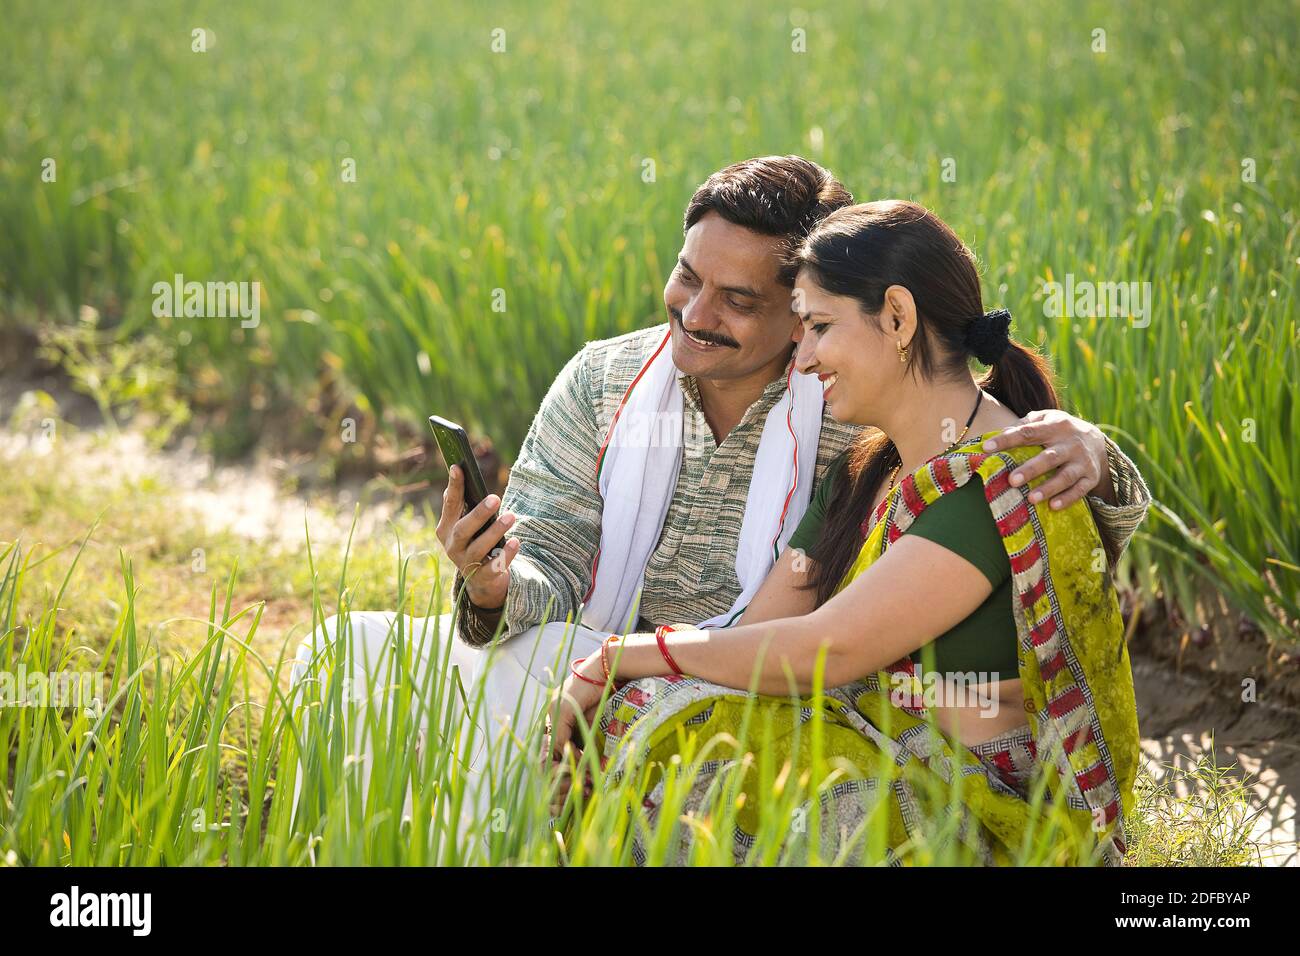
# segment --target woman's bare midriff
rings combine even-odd
[[[939,704],[931,708],[940,727],[967,746],[985,742],[1002,733],[1027,725],[1021,680],[1013,679],[972,685],[964,695],[969,702],[954,704]]]

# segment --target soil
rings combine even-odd
[[[1149,640],[1134,647],[1131,654],[1144,759],[1154,778],[1166,782],[1180,797],[1187,794],[1184,778],[1171,768],[1188,768],[1205,754],[1213,753],[1215,766],[1231,768],[1228,775],[1245,781],[1252,795],[1251,808],[1257,812],[1251,832],[1265,866],[1300,866],[1296,816],[1297,796],[1300,792],[1300,711],[1293,707],[1295,674],[1266,675],[1268,657],[1276,653],[1259,639],[1253,671],[1259,674],[1252,695],[1241,683],[1246,679],[1223,669],[1222,660],[1206,653],[1194,660],[1178,659],[1177,644],[1166,635],[1164,640]],[[1232,656],[1242,663],[1243,648],[1236,648]]]

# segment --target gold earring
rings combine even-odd
[[[909,350],[907,346],[904,346],[900,340],[896,340],[896,344],[898,352],[900,363],[906,363],[908,359],[908,354]]]

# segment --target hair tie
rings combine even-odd
[[[1012,316],[1007,309],[999,309],[975,318],[967,325],[964,335],[964,343],[967,350],[983,365],[990,366],[996,363],[1001,357],[1010,343],[1009,330]]]

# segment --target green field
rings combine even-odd
[[[550,381],[582,343],[662,321],[662,287],[680,244],[682,211],[693,189],[714,169],[752,155],[798,152],[827,166],[862,200],[902,196],[931,206],[979,255],[987,307],[1011,309],[1018,338],[1040,344],[1057,366],[1068,408],[1103,425],[1141,467],[1158,502],[1122,570],[1125,581],[1180,632],[1245,624],[1286,645],[1300,635],[1300,186],[1300,10],[1294,2],[1063,3],[870,3],[581,5],[571,4],[194,3],[179,11],[136,0],[97,5],[21,0],[6,7],[0,50],[0,332],[37,337],[106,408],[125,401],[199,420],[209,447],[233,455],[288,427],[334,437],[355,408],[383,434],[417,435],[430,411],[460,419],[512,458]],[[156,315],[153,285],[186,280],[260,283],[260,322]],[[1044,283],[1149,283],[1151,311],[1144,319],[1047,313]],[[99,827],[85,808],[67,800],[0,840],[40,861],[115,862],[109,845],[50,846],[54,826]],[[239,834],[126,852],[129,861],[306,861],[304,846],[268,848]],[[97,785],[123,794],[106,821],[117,840],[137,801],[166,791],[168,775],[130,783],[108,756]],[[86,769],[66,737],[48,739],[18,763],[34,785],[44,763],[72,775]],[[18,612],[19,549],[8,552],[0,596],[7,633],[56,625]],[[176,699],[157,703],[123,657],[123,701],[170,710],[199,692],[178,676]],[[206,709],[171,743],[178,754],[220,725]],[[555,860],[532,844],[494,849],[495,859]],[[234,812],[209,756],[211,812]],[[367,860],[402,860],[398,829]],[[0,554],[19,532],[40,541],[41,529],[1,527]],[[36,732],[22,719],[0,725],[0,737]],[[112,653],[127,655],[129,623],[120,623]],[[122,746],[143,746],[130,726],[113,731]],[[171,810],[158,806],[154,822],[174,826]]]
[[[460,417],[512,455],[553,375],[582,343],[659,321],[661,287],[679,244],[681,210],[694,187],[713,169],[749,155],[795,151],[825,163],[862,199],[901,196],[927,203],[957,228],[983,261],[987,302],[1012,309],[1020,337],[1044,344],[1057,363],[1072,410],[1115,428],[1150,477],[1155,493],[1187,526],[1157,514],[1143,565],[1163,568],[1149,587],[1182,597],[1195,624],[1189,582],[1201,574],[1276,637],[1300,618],[1300,475],[1297,325],[1297,11],[1294,3],[1187,3],[1140,10],[1124,4],[936,4],[927,17],[914,5],[832,3],[776,12],[731,3],[717,10],[676,2],[594,12],[576,4],[409,5],[199,5],[181,15],[130,2],[97,7],[25,3],[10,7],[0,60],[7,105],[0,154],[0,271],[5,323],[74,322],[80,305],[92,305],[119,341],[157,340],[150,357],[198,409],[219,409],[218,448],[244,448],[277,410],[305,407],[336,378],[384,423],[418,424],[431,409]],[[261,282],[261,322],[154,317],[152,286],[179,273],[190,279]],[[1070,276],[1096,282],[1151,282],[1150,322],[1044,316],[1042,283]],[[193,28],[204,28],[208,52],[193,52]],[[41,181],[43,159],[55,159],[56,182]]]
[[[516,726],[526,749],[511,749],[494,779],[489,814],[470,824],[467,782],[458,762],[480,739],[474,730],[459,732],[445,715],[454,684],[413,677],[412,648],[422,638],[446,668],[451,635],[401,633],[394,667],[365,689],[350,688],[332,659],[299,697],[283,691],[290,661],[266,652],[268,640],[259,633],[264,606],[235,607],[236,575],[213,587],[206,618],[196,618],[198,645],[187,655],[153,641],[137,617],[137,584],[128,563],[121,567],[118,614],[98,649],[76,644],[56,609],[23,620],[18,601],[34,562],[12,546],[0,549],[0,627],[24,639],[0,641],[0,672],[11,674],[99,674],[103,682],[93,700],[59,714],[37,706],[0,706],[0,745],[9,753],[6,786],[0,789],[0,866],[407,865],[629,865],[632,833],[643,836],[649,864],[733,865],[731,841],[743,775],[755,767],[770,798],[759,803],[760,826],[749,863],[809,865],[884,864],[889,843],[885,813],[871,813],[860,828],[829,849],[821,846],[819,805],[837,775],[816,789],[764,756],[755,719],[734,744],[746,757],[721,776],[704,813],[688,816],[681,811],[702,765],[719,757],[718,739],[693,744],[667,768],[663,811],[652,826],[637,815],[649,766],[621,778],[600,773],[589,729],[580,727],[585,753],[571,772],[594,775],[594,788],[552,817],[552,783],[539,771],[539,715]],[[1258,863],[1261,849],[1249,836],[1252,813],[1244,788],[1208,762],[1176,775],[1199,794],[1190,800],[1139,770],[1136,804],[1126,823],[1132,864],[1224,866]],[[923,821],[908,843],[909,859],[917,865],[969,866],[981,860],[956,837],[964,778],[956,776],[930,796],[954,812]],[[1073,859],[1059,809],[1039,785],[1032,794],[1030,826],[1012,858],[1017,866],[1059,865]],[[443,593],[412,590],[410,554],[393,567],[401,608],[421,616],[441,606]],[[364,713],[365,732],[374,743],[369,784],[360,778],[353,744],[343,726],[363,726],[355,700],[383,701]],[[820,709],[807,725],[815,768],[838,766],[818,748],[825,719]],[[80,574],[77,550],[58,589],[57,606]],[[301,766],[304,799],[295,812],[291,772]],[[422,713],[430,724],[423,748],[415,743]],[[408,786],[414,794],[410,813],[399,813]],[[316,622],[322,620],[321,593],[312,592]],[[503,753],[502,738],[491,738],[488,752]],[[345,558],[337,585],[350,581]],[[483,706],[473,694],[467,709]]]

